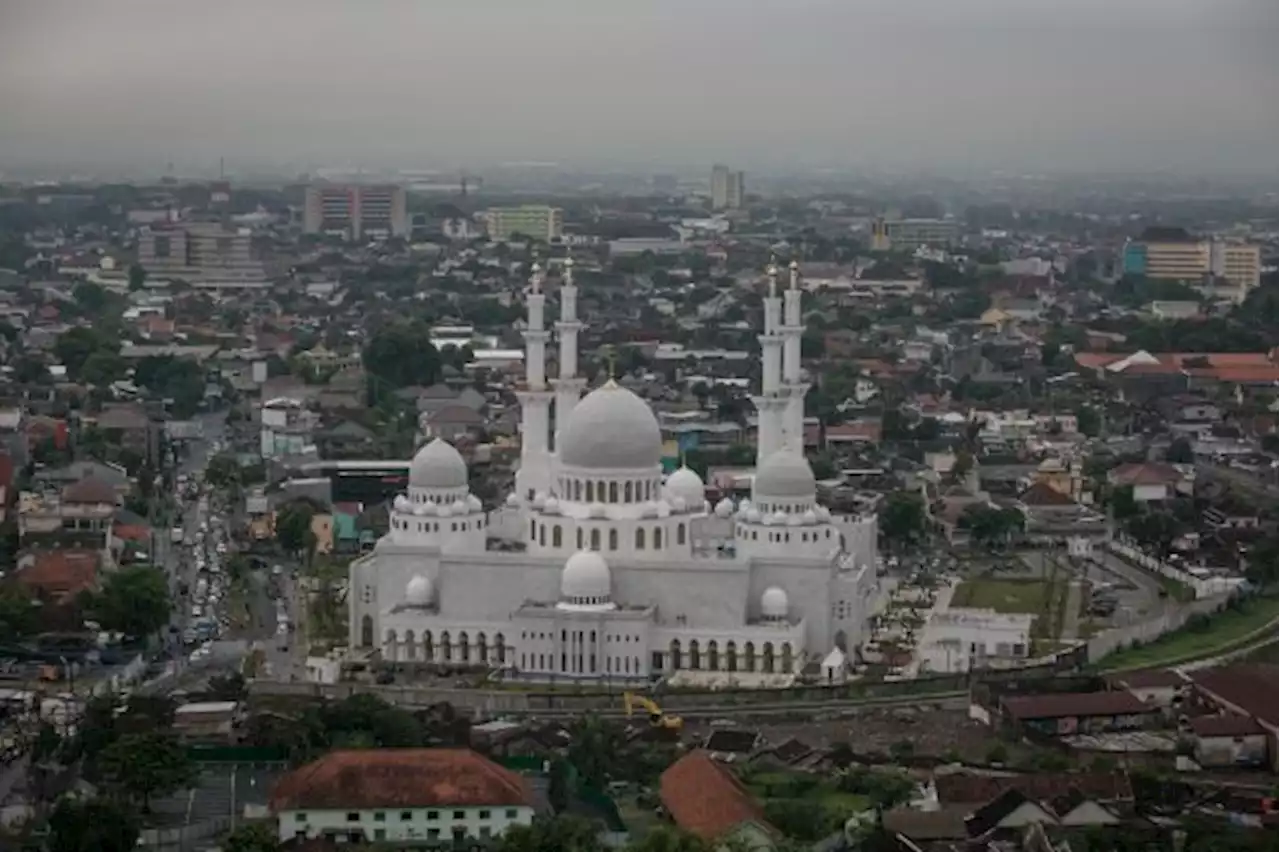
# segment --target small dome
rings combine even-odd
[[[818,518],[823,521],[829,521],[831,517],[830,510],[824,506],[818,506],[817,509]]]
[[[558,514],[560,510],[559,500],[555,496],[550,496],[543,502],[543,511],[550,514]]]
[[[519,497],[514,493],[510,493],[506,499],[506,505],[510,507],[517,507],[520,502]]]
[[[646,501],[641,508],[642,517],[648,517],[646,518],[656,517],[658,512],[658,506],[656,502],[652,501]]]
[[[414,515],[419,517],[427,515],[429,510],[434,510],[434,504],[417,504],[413,507],[412,511]]]
[[[405,602],[412,606],[424,606],[430,603],[432,596],[433,588],[430,579],[422,575],[416,575],[407,583],[405,594]]]
[[[768,587],[761,596],[761,613],[763,618],[770,620],[781,620],[787,617],[789,609],[789,600],[785,591],[778,587]]]
[[[760,497],[797,499],[813,499],[816,492],[816,481],[810,465],[802,454],[789,450],[780,450],[769,457],[756,472],[753,487],[753,496],[757,501]]]
[[[570,556],[561,573],[561,597],[565,603],[575,604],[599,604],[608,602],[611,594],[611,574],[608,564],[602,555],[594,551],[580,551]]]
[[[394,499],[393,504],[395,511],[402,512],[410,511],[411,503],[405,495],[401,494],[396,496]]]
[[[734,510],[734,506],[733,501],[726,497],[721,499],[716,505],[715,510],[715,514],[722,519],[727,518],[733,514]]]
[[[762,518],[761,513],[756,508],[749,508],[745,514],[747,521],[751,523],[760,523]]]
[[[688,505],[683,497],[679,496],[670,497],[670,504],[673,510],[678,513],[686,511],[688,507]]]
[[[814,510],[810,509],[803,514],[803,523],[807,525],[815,525],[818,521],[818,515]]]
[[[536,509],[542,509],[544,506],[548,495],[544,492],[539,491],[534,494],[531,501],[532,507]]]
[[[658,501],[656,507],[657,517],[661,518],[665,518],[669,517],[672,511],[672,506],[667,500],[663,499]]]
[[[564,466],[596,470],[651,470],[660,463],[662,456],[662,440],[659,425],[650,407],[639,396],[611,381],[583,397],[573,409],[561,437],[560,461]]]
[[[804,523],[802,516],[795,514],[786,516],[786,525],[795,527],[800,526]]]
[[[788,514],[782,511],[773,512],[773,522],[777,525],[784,525],[788,523],[789,518]]]
[[[449,489],[466,487],[468,483],[468,474],[466,464],[462,457],[452,445],[438,438],[422,447],[415,455],[410,465],[409,478],[409,486],[428,489]]]
[[[446,504],[440,504],[438,507],[438,515],[445,518],[450,517],[454,514],[452,508]]]
[[[475,511],[479,511],[484,507],[480,499],[474,495],[468,495],[467,504],[470,510]]]
[[[468,513],[469,509],[467,502],[461,499],[459,499],[454,501],[451,505],[452,513],[458,515],[464,515]]]
[[[686,506],[695,507],[701,505],[705,498],[705,485],[697,473],[683,465],[671,474],[667,479],[664,486],[664,493],[674,506],[677,498],[682,498]]]

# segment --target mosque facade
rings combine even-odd
[[[514,491],[499,510],[487,512],[469,489],[466,463],[452,446],[438,438],[422,447],[412,461],[407,492],[394,500],[388,534],[349,568],[350,646],[401,663],[427,662],[493,668],[516,680],[639,683],[660,679],[781,686],[836,647],[849,650],[860,643],[877,596],[875,518],[835,515],[817,501],[815,476],[802,451],[804,382],[800,366],[801,292],[794,263],[788,289],[779,297],[776,268],[770,266],[762,349],[762,385],[754,400],[758,413],[757,464],[749,499],[708,504],[702,479],[686,466],[663,476],[661,431],[654,413],[641,398],[611,380],[583,395],[585,381],[577,375],[577,290],[567,260],[560,296],[558,377],[546,376],[545,298],[536,266],[529,294],[520,466]]]

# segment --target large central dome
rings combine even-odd
[[[611,381],[588,394],[575,406],[560,436],[559,459],[564,466],[600,470],[629,470],[650,469],[660,464],[662,456],[662,442],[660,429],[652,410],[639,396]]]

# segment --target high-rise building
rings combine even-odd
[[[373,236],[404,236],[408,234],[409,226],[404,188],[393,185],[359,185],[318,184],[307,188],[304,212],[304,232],[311,234],[328,233],[340,233],[353,240]]]
[[[1241,302],[1249,291],[1259,283],[1261,268],[1261,251],[1258,245],[1198,238],[1179,228],[1149,228],[1139,239],[1126,242],[1122,255],[1122,269],[1124,273],[1157,279],[1181,281],[1194,286],[1213,286],[1214,278],[1228,281],[1229,297]]]
[[[738,209],[744,206],[745,200],[745,173],[741,171],[735,171],[722,164],[715,164],[712,169],[711,182],[712,207],[717,210],[732,209]]]
[[[523,205],[525,206],[490,208],[485,214],[486,224],[490,240],[498,241],[509,241],[516,237],[530,238],[549,242],[561,238],[563,231],[563,212],[560,208],[538,205]]]
[[[144,229],[139,236],[138,262],[152,278],[180,279],[198,286],[245,287],[266,286],[266,276],[262,264],[253,257],[250,232],[246,229],[231,230],[216,222],[194,222],[157,225]]]

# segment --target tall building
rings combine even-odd
[[[410,229],[404,188],[393,185],[354,185],[321,184],[307,187],[304,211],[304,232],[309,234],[340,233],[353,240],[371,236],[406,236]]]
[[[248,229],[229,229],[218,223],[196,222],[156,225],[143,229],[139,238],[138,262],[153,278],[179,278],[198,286],[265,286],[265,272],[262,264],[253,257],[250,233]]]
[[[874,514],[839,515],[818,502],[814,473],[803,453],[802,290],[795,270],[786,293],[778,293],[776,270],[770,269],[760,405],[760,450],[750,498],[709,504],[701,477],[685,466],[664,477],[662,429],[647,402],[611,379],[579,398],[583,383],[576,373],[576,292],[561,291],[561,377],[546,381],[547,336],[539,269],[531,280],[518,484],[500,509],[489,512],[470,490],[467,465],[456,449],[440,439],[425,445],[411,460],[407,491],[392,500],[388,534],[349,568],[350,647],[380,652],[384,661],[422,661],[503,669],[505,678],[522,681],[644,684],[659,679],[698,685],[784,686],[837,649],[858,648],[880,598],[876,576],[876,522]],[[555,406],[554,448],[548,411]]]
[[[561,238],[563,231],[563,211],[559,208],[540,205],[522,205],[524,206],[491,208],[485,214],[486,224],[490,240],[506,242],[518,236],[549,242]]]
[[[1199,238],[1180,228],[1150,228],[1138,239],[1127,242],[1122,252],[1122,269],[1124,273],[1144,276],[1155,279],[1182,281],[1194,286],[1213,286],[1213,279],[1222,279],[1228,283],[1227,297],[1240,301],[1259,283],[1261,269],[1261,248],[1257,245]]]
[[[713,166],[711,178],[711,185],[712,207],[717,210],[732,209],[739,209],[745,205],[745,173],[741,171],[735,171],[724,165],[718,164]]]

